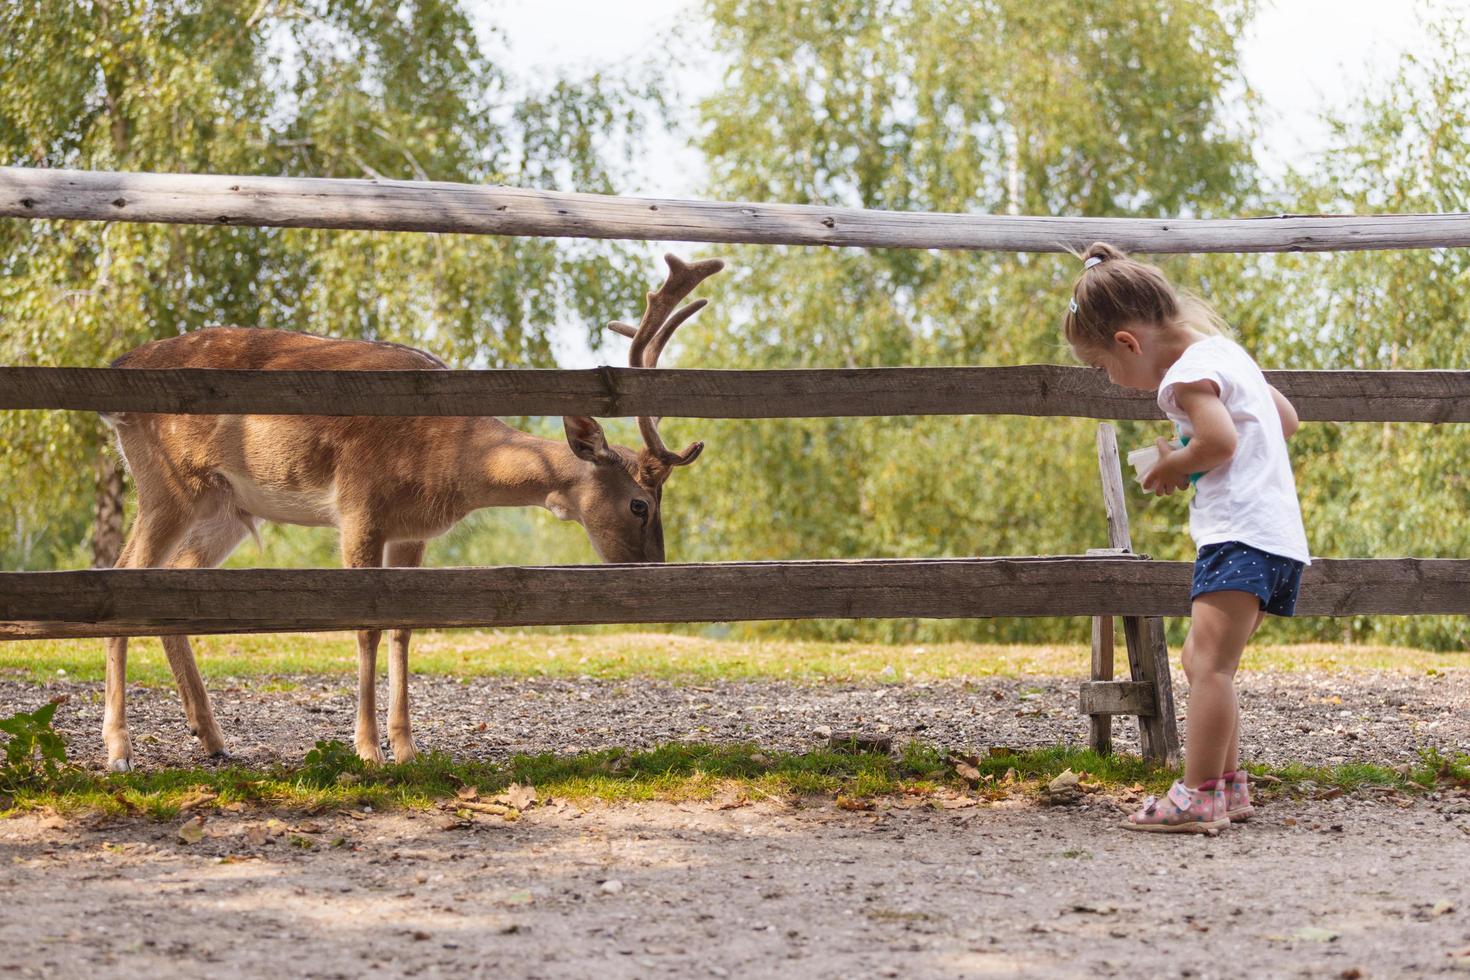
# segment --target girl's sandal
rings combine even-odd
[[[1213,789],[1190,790],[1180,781],[1176,781],[1163,800],[1150,796],[1141,810],[1124,821],[1123,826],[1130,830],[1161,833],[1210,833],[1230,826],[1225,791],[1218,781]]]
[[[1250,799],[1248,779],[1248,773],[1241,768],[1233,773],[1227,773],[1220,782],[1226,783],[1227,805],[1227,817],[1232,822],[1244,822],[1249,820],[1255,812]]]

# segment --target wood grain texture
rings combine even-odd
[[[1117,615],[1147,617],[1188,615],[1191,564],[1130,558],[1050,557],[411,569],[169,569],[0,572],[0,637],[306,631],[364,628],[549,625],[745,621],[821,618],[961,618]],[[1297,614],[1313,616],[1443,614],[1470,614],[1470,559],[1339,559],[1318,561],[1305,575]]]
[[[1092,618],[1091,661],[1091,681],[1096,682],[1112,682],[1114,674],[1114,618],[1110,616]],[[1112,744],[1111,717],[1107,714],[1093,713],[1089,719],[1089,747],[1100,755],[1110,755]],[[1152,691],[1150,690],[1150,701],[1152,704]]]
[[[1149,715],[1139,715],[1138,722],[1142,754],[1148,760],[1171,767],[1178,761],[1180,747],[1168,654],[1162,619],[1132,615],[1123,617],[1123,629],[1132,681],[1148,687],[1157,709]],[[1097,444],[1100,481],[1107,519],[1111,547],[1123,553],[1131,553],[1131,538],[1119,451],[1114,427],[1104,422],[1097,429]]]
[[[1141,717],[1152,717],[1157,712],[1153,685],[1128,681],[1090,681],[1081,683],[1079,691],[1079,709],[1081,713],[1105,719],[1114,714],[1134,715]]]
[[[0,217],[351,229],[668,241],[1048,252],[1079,250],[1101,238],[1127,250],[1146,253],[1308,251],[1470,246],[1470,215],[1459,213],[1416,215],[1285,215],[1239,219],[1071,218],[877,211],[820,206],[632,198],[438,182],[106,172],[0,167]]]
[[[1027,365],[1010,367],[889,368],[748,371],[737,370],[643,369],[609,367],[578,370],[515,369],[466,371],[272,371],[0,367],[0,409],[55,409],[203,414],[414,415],[561,415],[753,418],[934,415],[1072,416],[1105,419],[1163,419],[1152,395],[1113,387],[1096,370],[1056,365]],[[1294,403],[1302,420],[1470,422],[1470,371],[1273,371],[1266,374]]]

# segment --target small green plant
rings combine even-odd
[[[20,788],[55,778],[67,761],[64,739],[50,726],[58,706],[67,699],[60,696],[32,712],[22,712],[0,721],[0,731],[10,735],[5,747],[5,762],[0,768],[0,794],[11,796]]]
[[[300,775],[302,783],[322,788],[326,788],[342,783],[354,781],[361,776],[365,766],[353,748],[338,740],[317,740],[314,748],[307,752]]]

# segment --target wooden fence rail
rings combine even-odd
[[[0,638],[337,630],[344,629],[743,621],[824,618],[961,618],[1118,615],[1148,617],[1188,615],[1191,564],[1112,555],[1099,557],[990,558],[410,569],[108,570],[0,573]],[[1470,614],[1470,559],[1334,559],[1315,562],[1306,572],[1297,613],[1308,616]]]
[[[935,367],[765,371],[603,368],[576,370],[391,371],[271,371],[0,367],[0,409],[57,409],[217,414],[422,415],[542,415],[585,414],[604,417],[643,415],[697,418],[749,418],[981,414],[1136,419],[1162,419],[1152,395],[1111,386],[1100,372],[1078,367],[1031,365],[1012,367]],[[1470,371],[1270,371],[1266,376],[1292,400],[1303,420],[1470,422]]]
[[[1470,246],[1470,214],[1372,215],[1288,215],[1240,219],[1065,218],[999,215],[895,212],[820,206],[632,198],[438,182],[106,172],[0,167],[0,217],[378,230],[671,241],[1050,252],[1081,248],[1102,238],[1128,250],[1153,253],[1357,250]]]

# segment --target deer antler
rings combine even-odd
[[[654,368],[663,349],[677,328],[708,303],[702,298],[675,310],[679,303],[705,279],[723,269],[724,263],[717,259],[704,260],[690,265],[671,254],[665,254],[665,260],[669,268],[668,278],[660,288],[647,294],[645,310],[637,328],[615,320],[607,325],[610,330],[632,339],[628,363],[633,367]],[[660,420],[655,417],[638,416],[638,424],[648,450],[667,466],[687,465],[695,460],[703,449],[703,442],[694,442],[681,453],[669,451],[660,438],[657,427]]]

